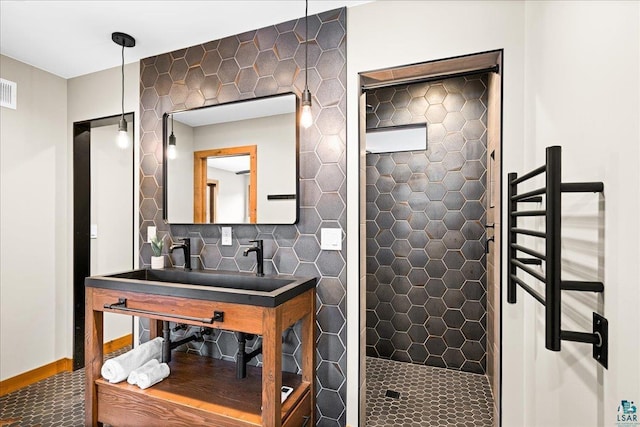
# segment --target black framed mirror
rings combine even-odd
[[[163,219],[170,224],[292,224],[297,223],[299,207],[299,161],[298,98],[293,92],[165,113],[163,117],[163,194],[164,198]]]

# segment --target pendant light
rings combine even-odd
[[[171,116],[171,133],[169,137],[169,140],[167,150],[167,155],[168,159],[175,159],[177,155],[176,146],[176,138],[174,134],[173,127],[173,113]]]
[[[305,128],[309,128],[313,122],[312,112],[311,111],[312,101],[311,94],[308,87],[308,0],[305,0],[305,87],[302,94],[300,124]]]
[[[127,34],[119,32],[114,32],[112,35],[112,41],[121,46],[122,46],[122,62],[121,66],[122,86],[122,94],[121,98],[122,108],[122,114],[119,122],[117,144],[120,148],[125,149],[129,147],[129,139],[127,131],[127,123],[124,116],[124,47],[135,47],[135,39],[131,36]]]

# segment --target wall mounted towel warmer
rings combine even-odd
[[[592,333],[561,330],[561,290],[604,293],[604,286],[602,282],[579,281],[566,281],[561,279],[561,193],[603,192],[604,186],[602,182],[561,183],[561,146],[546,147],[546,163],[519,178],[516,173],[508,173],[508,198],[509,214],[507,218],[509,270],[507,285],[507,302],[516,304],[516,284],[532,296],[545,307],[545,348],[554,351],[561,351],[561,340],[588,343],[593,344],[593,356],[604,368],[608,368],[608,320],[594,312]],[[530,179],[545,172],[546,183],[545,187],[518,194],[517,189],[518,184]],[[525,235],[545,239],[545,254],[521,245],[517,240],[517,235]],[[545,217],[545,231],[518,228],[518,217],[537,217]],[[545,292],[543,296],[517,276],[518,269],[545,284]],[[543,195],[545,199],[545,210],[518,210],[518,203],[542,202]],[[545,275],[528,265],[541,265],[545,262]],[[518,257],[518,253],[524,253],[530,257]]]

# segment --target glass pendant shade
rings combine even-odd
[[[311,108],[311,95],[309,90],[305,89],[302,95],[300,125],[304,127],[305,129],[310,127],[312,125],[313,121],[312,113]]]
[[[168,159],[174,159],[177,157],[176,144],[176,138],[173,132],[173,130],[171,134],[169,137],[169,141],[167,149],[167,155]]]
[[[121,118],[119,122],[119,125],[117,139],[117,144],[119,148],[124,149],[129,148],[129,138],[127,130],[127,123],[125,119]]]

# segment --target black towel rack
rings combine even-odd
[[[561,340],[589,343],[593,345],[593,357],[606,368],[608,368],[608,319],[593,312],[593,333],[561,330],[561,290],[604,293],[604,286],[602,282],[579,281],[562,281],[561,275],[561,193],[603,192],[604,186],[602,182],[561,183],[561,146],[546,147],[546,163],[520,177],[515,173],[508,173],[508,197],[509,213],[507,221],[508,237],[509,271],[507,283],[507,302],[516,304],[516,286],[517,284],[545,307],[545,348],[554,351],[561,351]],[[518,217],[545,217],[545,232],[518,227]],[[545,187],[518,194],[517,189],[518,184],[545,173],[546,183]],[[517,240],[518,234],[544,239],[545,243],[545,253],[520,245]],[[518,269],[545,284],[544,296],[517,276]],[[530,210],[518,210],[518,204],[542,202],[544,196],[546,209]],[[545,262],[545,275],[529,265],[541,265]],[[527,255],[518,257],[519,253]]]

